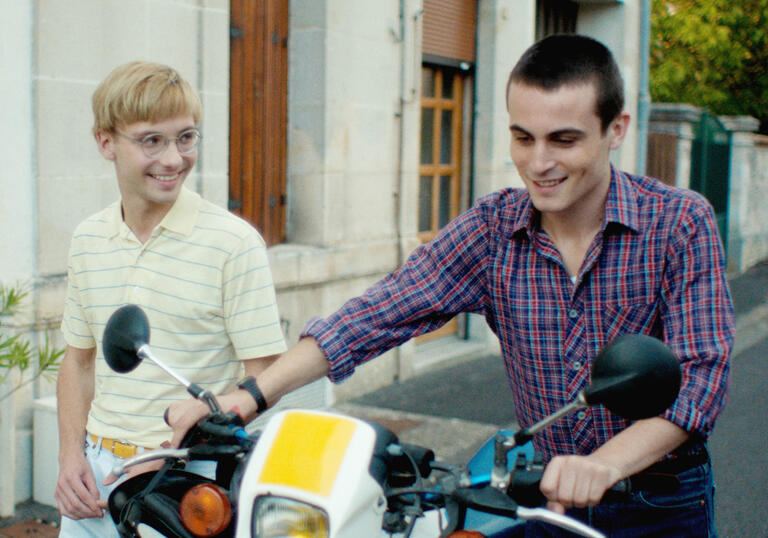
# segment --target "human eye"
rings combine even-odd
[[[526,144],[532,142],[533,138],[528,134],[523,132],[517,131],[512,131],[512,140],[519,144]]]
[[[580,131],[574,130],[564,130],[566,131],[551,133],[550,142],[555,145],[564,148],[572,147],[578,143],[584,136]]]
[[[553,141],[556,145],[563,147],[569,147],[575,144],[576,143],[576,139],[572,137],[557,137],[553,139]]]
[[[145,148],[150,149],[158,148],[163,146],[165,141],[165,136],[158,134],[149,134],[142,138],[141,143]]]
[[[178,138],[180,143],[184,145],[189,145],[194,144],[198,136],[197,131],[191,129],[181,133]]]

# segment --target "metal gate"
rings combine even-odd
[[[693,141],[691,155],[691,167],[690,188],[704,195],[710,202],[714,209],[719,230],[724,246],[727,250],[728,197],[729,193],[731,134],[716,116],[703,112],[696,130],[696,137]]]

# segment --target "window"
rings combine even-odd
[[[553,34],[562,33],[575,33],[578,10],[578,4],[572,0],[537,0],[536,27],[536,41]]]
[[[471,109],[472,88],[470,71],[474,62],[477,20],[477,0],[423,0],[424,13],[422,49],[421,134],[418,191],[418,236],[423,243],[433,239],[441,228],[458,215],[468,201],[469,164],[471,114],[464,114]],[[459,333],[464,324],[455,318],[439,330],[418,338],[417,342]]]
[[[461,198],[462,158],[463,92],[463,78],[458,71],[448,68],[424,66],[422,70],[421,129],[419,184],[418,234],[422,242],[430,241],[443,226],[459,214]]]

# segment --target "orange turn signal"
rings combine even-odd
[[[212,536],[220,533],[229,525],[232,515],[230,503],[225,493],[218,487],[212,484],[204,484],[193,487],[186,492],[180,503],[179,510],[182,522],[187,529],[196,536],[203,537]]]
[[[482,533],[476,531],[466,530],[459,530],[455,531],[448,535],[448,538],[486,538]]]

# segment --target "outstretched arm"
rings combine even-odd
[[[610,440],[588,456],[559,456],[552,459],[545,470],[541,483],[541,489],[548,500],[548,508],[563,514],[566,508],[593,506],[599,503],[605,492],[617,482],[645,469],[681,445],[689,438],[690,434],[678,426],[663,418],[655,417],[636,422]]]
[[[322,351],[312,338],[305,338],[281,355],[245,361],[246,375],[253,375],[270,408],[285,394],[327,375],[330,367]],[[169,407],[168,420],[174,431],[171,445],[177,447],[190,428],[208,413],[208,409],[203,403],[196,400],[174,403]],[[226,395],[217,398],[222,409],[227,412],[237,407],[240,414],[248,420],[255,418],[257,409],[255,400],[246,390],[238,389]]]

